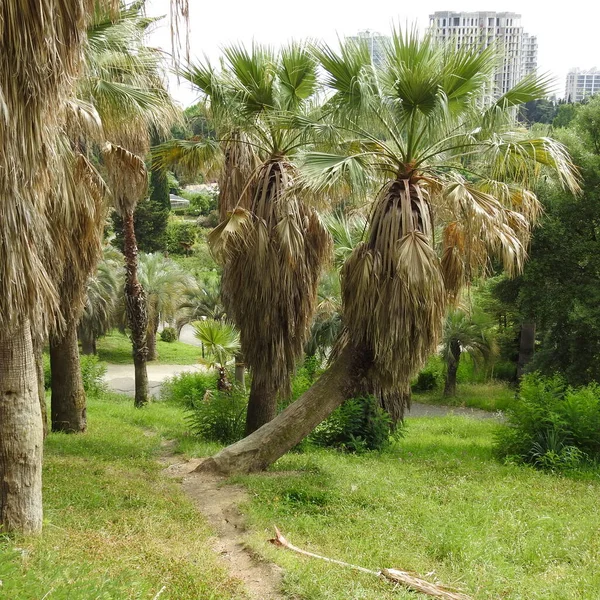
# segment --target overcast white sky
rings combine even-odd
[[[279,46],[291,39],[315,38],[334,44],[338,38],[353,35],[360,30],[368,29],[388,34],[392,23],[417,23],[422,31],[428,24],[428,14],[442,10],[515,12],[522,15],[522,24],[527,32],[538,37],[538,67],[541,72],[550,72],[556,77],[556,92],[559,97],[564,96],[566,72],[573,67],[588,69],[600,65],[600,2],[595,0],[505,0],[501,2],[486,0],[425,0],[405,4],[399,0],[295,0],[291,1],[253,0],[190,0],[190,45],[192,58],[207,56],[214,61],[218,59],[222,47],[237,40],[248,44],[252,41]],[[151,44],[170,50],[170,36],[167,18],[152,35]],[[147,11],[149,15],[167,15],[169,11],[169,0],[148,0]],[[183,84],[178,88],[173,82],[172,93],[184,106],[194,102],[195,95]]]

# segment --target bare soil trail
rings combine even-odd
[[[164,470],[168,476],[181,479],[182,487],[187,496],[191,499],[217,533],[213,548],[222,558],[232,577],[242,580],[248,592],[248,597],[252,600],[284,600],[288,597],[281,592],[282,582],[282,568],[263,560],[245,545],[245,518],[239,507],[248,500],[247,492],[242,486],[225,483],[226,479],[212,474],[193,472],[204,459],[193,459],[186,462],[175,462],[176,458],[165,453],[160,462],[170,465]]]

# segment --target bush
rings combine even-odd
[[[229,444],[244,438],[247,407],[248,398],[245,392],[238,388],[234,388],[228,392],[211,391],[203,397],[201,401],[194,404],[189,410],[186,420],[193,434],[197,435],[205,440]]]
[[[191,408],[202,402],[207,390],[213,391],[217,389],[217,375],[213,372],[208,373],[194,372],[184,372],[164,381],[161,387],[161,400]]]
[[[441,356],[432,356],[427,362],[425,366],[419,373],[416,379],[412,384],[412,391],[419,392],[431,391],[439,388],[443,384],[445,373],[445,366]]]
[[[160,336],[161,340],[168,343],[172,343],[178,340],[178,334],[176,329],[172,327],[166,327],[161,331]]]
[[[167,249],[169,253],[185,255],[189,254],[196,241],[197,233],[197,227],[194,222],[175,219],[168,223],[166,234],[167,240]]]
[[[343,405],[333,412],[331,416],[317,427],[309,438],[310,442],[318,446],[336,448],[349,452],[361,453],[371,450],[383,450],[389,445],[391,437],[392,421],[389,415],[381,409],[377,400],[372,396],[367,396],[347,400]]]
[[[198,226],[206,228],[214,228],[219,224],[220,220],[219,212],[216,210],[212,210],[206,216],[198,218]]]
[[[543,377],[537,372],[523,377],[519,394],[512,407],[507,410],[508,425],[498,436],[496,450],[500,456],[517,462],[528,463],[540,468],[558,470],[574,468],[590,460],[597,461],[600,457],[600,386],[593,384],[576,389],[567,386],[561,376]]]
[[[81,369],[84,391],[89,394],[97,395],[106,390],[106,385],[104,381],[104,377],[106,373],[106,365],[100,361],[96,355],[80,355],[80,361]]]

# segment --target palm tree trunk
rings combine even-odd
[[[238,386],[243,390],[245,390],[245,364],[243,361],[243,354],[239,354],[235,356],[235,380]]]
[[[50,341],[51,385],[51,415],[52,431],[56,432],[75,433],[85,432],[87,426],[86,405],[86,396],[83,386],[79,353],[76,322],[72,320],[67,323],[63,336],[51,334]]]
[[[37,374],[38,390],[42,420],[43,432],[43,439],[46,439],[48,432],[48,423],[46,399],[45,386],[45,378],[43,358],[43,349],[44,343],[41,336],[36,335],[34,328],[32,328],[31,332],[33,348]]]
[[[25,320],[10,331],[0,331],[0,530],[29,534],[40,532],[42,527],[42,473],[43,431],[35,361],[29,321]]]
[[[267,383],[262,382],[259,378],[253,376],[252,380],[248,404],[246,422],[246,435],[249,435],[273,419],[277,413],[277,391]]]
[[[228,475],[236,473],[248,473],[263,470],[295,446],[347,399],[352,396],[357,376],[356,365],[360,364],[351,348],[345,348],[318,381],[295,402],[290,405],[272,420],[243,439],[224,449],[201,464],[198,470],[203,471],[216,472]]]
[[[457,377],[457,370],[458,370],[461,352],[460,344],[453,341],[450,345],[450,350],[447,363],[447,371],[444,390],[444,397],[456,397]]]
[[[88,334],[81,331],[80,337],[82,354],[87,355],[94,355],[97,353],[96,346],[96,340],[93,334]]]
[[[517,378],[520,380],[528,363],[533,359],[535,346],[535,341],[536,325],[534,321],[530,321],[528,322],[523,322],[521,326],[519,353],[517,367]]]
[[[128,210],[123,220],[124,236],[124,251],[126,271],[125,294],[126,309],[130,328],[133,348],[133,358],[135,370],[135,393],[134,406],[139,407],[148,403],[148,383],[146,362],[148,354],[147,341],[148,316],[145,293],[138,279],[137,271],[138,265],[138,251],[134,227],[133,210]]]

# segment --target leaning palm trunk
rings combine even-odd
[[[246,434],[251,433],[272,419],[276,414],[278,397],[289,396],[290,377],[301,354],[308,335],[310,322],[315,309],[318,280],[331,248],[330,236],[313,209],[306,206],[293,191],[294,165],[282,160],[274,160],[264,164],[259,170],[253,185],[252,201],[248,210],[238,208],[210,235],[209,242],[223,264],[222,294],[226,309],[240,330],[242,350],[253,376],[247,413]]]
[[[51,416],[52,432],[80,433],[85,431],[87,426],[86,403],[86,395],[83,385],[77,335],[77,322],[71,319],[66,325],[64,330],[60,335],[50,334],[50,357],[52,394],[51,399]]]
[[[123,224],[124,230],[124,251],[126,271],[125,296],[126,310],[130,329],[133,348],[133,356],[135,375],[135,406],[140,407],[148,403],[148,390],[147,361],[148,357],[147,336],[148,321],[146,297],[137,275],[138,263],[138,251],[134,228],[133,210],[129,210],[125,215]]]
[[[339,355],[329,368],[314,385],[297,400],[269,422],[238,442],[224,449],[201,464],[198,470],[216,472],[227,475],[239,473],[248,473],[263,470],[295,446],[347,399],[353,396],[359,384],[358,377],[361,361],[357,359],[355,351],[347,346]]]
[[[10,330],[0,331],[0,527],[4,530],[31,533],[39,532],[42,525],[42,463],[43,429],[34,353],[29,322],[25,320]]]

